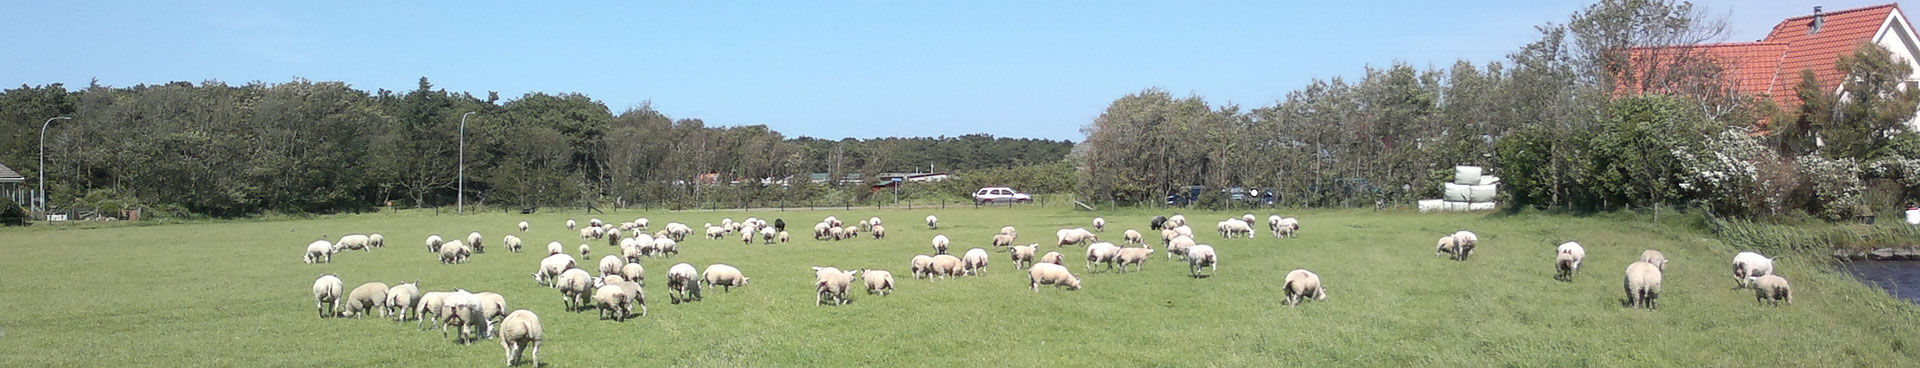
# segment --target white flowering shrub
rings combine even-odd
[[[1730,128],[1704,140],[1692,149],[1675,149],[1674,154],[1681,167],[1679,182],[1684,194],[1707,205],[1718,214],[1736,216],[1777,213],[1795,183],[1784,182],[1762,174],[1767,165],[1780,163],[1778,155],[1743,128]]]
[[[1853,158],[1829,159],[1816,153],[1802,156],[1797,159],[1802,177],[1807,181],[1813,196],[1809,212],[1831,220],[1846,220],[1856,215],[1863,204],[1861,175],[1863,171],[1861,165]]]

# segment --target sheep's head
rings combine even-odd
[[[1069,276],[1067,283],[1070,290],[1079,290],[1081,287],[1081,282],[1079,278],[1075,277]]]

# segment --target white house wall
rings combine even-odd
[[[1874,37],[1874,42],[1886,49],[1898,60],[1904,60],[1914,71],[1908,76],[1907,81],[1912,82],[1920,82],[1920,56],[1920,42],[1916,42],[1912,28],[1900,11],[1895,10],[1890,14]],[[1908,122],[1909,128],[1920,132],[1920,113],[1916,117]]]

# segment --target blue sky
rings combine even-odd
[[[699,117],[711,125],[765,124],[788,134],[822,137],[928,136],[988,133],[1000,136],[1080,140],[1078,130],[1116,98],[1151,86],[1249,107],[1268,105],[1311,80],[1359,75],[1365,66],[1403,62],[1420,67],[1445,67],[1462,58],[1479,63],[1497,59],[1536,37],[1534,25],[1564,22],[1584,1],[1358,1],[1288,4],[1267,1],[1189,2],[1057,1],[919,2],[833,2],[567,3],[486,1],[278,2],[85,2],[0,0],[0,87],[62,83],[78,88],[94,78],[113,86],[202,80],[283,82],[295,77],[346,82],[360,89],[408,90],[424,75],[441,88],[483,95],[492,90],[509,99],[531,92],[581,92],[606,103],[615,113],[648,101],[671,117]],[[1730,41],[1756,40],[1782,18],[1809,13],[1813,4],[1836,10],[1875,3],[1864,1],[1715,1],[1702,3],[1731,21]]]

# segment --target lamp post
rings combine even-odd
[[[44,121],[41,131],[39,148],[38,187],[37,189],[39,197],[37,208],[43,213],[47,210],[46,201],[46,190],[44,182],[45,167],[44,156],[44,144],[46,131],[51,122],[55,120],[70,120],[71,117],[60,116],[48,119]]]
[[[459,153],[459,167],[458,172],[459,180],[457,198],[457,214],[464,214],[464,127],[466,123],[467,117],[476,112],[466,112],[462,117],[460,126]]]

